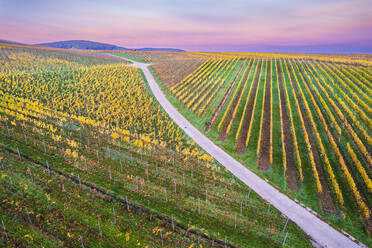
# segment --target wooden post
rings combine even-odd
[[[113,212],[114,224],[116,224],[116,217],[115,212],[115,208],[113,206]]]
[[[126,197],[126,202],[128,212],[130,209],[129,208],[129,204],[127,196]]]
[[[84,245],[82,236],[80,234],[80,239],[82,248],[85,248]]]
[[[247,197],[246,206],[248,206],[248,200],[250,199],[250,195],[252,190],[250,189],[248,194]]]
[[[283,247],[285,243],[288,235],[288,232],[286,232],[282,245]]]
[[[100,235],[102,238],[103,235],[99,220],[99,217],[97,217],[97,223],[99,230]]]
[[[283,228],[282,232],[284,233],[286,229],[289,219],[287,216],[287,219]]]
[[[50,176],[50,166],[49,168],[48,160],[46,160],[47,170],[48,168],[48,173]]]
[[[172,222],[172,229],[174,232],[175,227],[174,224],[174,220],[173,215],[171,216],[172,220],[171,218]]]
[[[4,123],[6,123],[7,133],[10,138],[11,134],[10,136],[10,130],[9,130],[7,121]]]
[[[19,150],[18,145],[17,147],[17,151],[19,159],[21,159],[20,151]]]
[[[34,182],[33,175],[32,177],[31,169],[29,167],[28,170],[30,177],[32,181],[33,182]]]
[[[5,225],[3,220],[1,220],[3,229],[5,234],[5,237],[8,238],[8,236]]]
[[[29,212],[27,207],[25,207],[25,208],[29,222],[32,223]]]
[[[173,182],[174,180],[174,192],[177,193],[176,184],[176,180],[174,178]]]
[[[28,145],[27,137],[25,133],[23,132],[24,137],[26,145]]]
[[[235,213],[235,219],[234,224],[236,230],[237,224],[237,213]]]
[[[51,210],[51,207],[48,195],[46,196],[47,198],[48,209]]]

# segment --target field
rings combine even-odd
[[[39,49],[26,47],[2,45],[0,52],[0,167],[1,235],[0,246],[5,247],[312,247],[307,237],[299,228],[239,181],[190,140],[166,115],[152,96],[140,71],[118,59],[101,53]],[[190,66],[199,67],[203,62],[213,63],[209,56],[199,55],[180,55],[171,62],[190,60]],[[168,86],[176,85],[178,78],[169,80]],[[234,64],[242,64],[241,60],[235,59]],[[184,71],[179,65],[177,71]]]
[[[189,75],[200,66],[201,66],[203,62],[207,60],[209,56],[191,56],[182,52],[174,53],[176,52],[154,52],[150,53],[142,52],[122,52],[113,54],[120,56],[140,62],[152,64],[152,68],[159,77],[162,82],[167,85],[171,85],[176,84]],[[169,67],[163,65],[169,65],[169,64],[173,65]]]
[[[367,243],[371,245],[372,221],[371,215],[372,203],[372,163],[370,151],[372,151],[371,126],[372,86],[371,56],[365,55],[327,55],[309,55],[238,53],[185,53],[191,58],[199,55],[203,58],[210,56],[198,68],[177,83],[170,84],[162,81],[161,73],[168,74],[172,69],[172,62],[159,61],[154,63],[153,72],[172,103],[197,127],[229,153],[258,174],[268,179],[283,191],[303,202],[331,222]],[[155,68],[162,67],[164,72]]]

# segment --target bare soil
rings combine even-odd
[[[215,121],[221,110],[228,98],[233,88],[237,81],[237,79],[241,73],[247,62],[247,59],[244,64],[241,67],[239,71],[236,75],[233,81],[229,86],[223,98],[215,110],[208,122],[208,125],[206,125],[205,131],[209,131],[209,129],[213,126]]]
[[[290,75],[292,82],[292,86],[295,92],[296,98],[298,99],[302,115],[304,118],[305,128],[308,135],[312,153],[313,153],[316,166],[319,175],[319,179],[321,183],[323,189],[321,193],[318,193],[321,203],[322,208],[325,212],[330,213],[336,214],[337,212],[332,198],[325,179],[323,169],[320,160],[320,156],[317,149],[316,150],[317,145],[313,137],[311,128],[306,111],[305,110],[304,104],[301,99],[297,88],[295,85],[295,75],[293,75],[293,71],[290,70]]]
[[[289,114],[286,107],[285,96],[283,85],[283,76],[280,70],[278,72],[278,82],[280,91],[281,103],[280,101],[282,111],[283,129],[284,140],[281,142],[285,142],[286,165],[286,173],[287,187],[292,190],[296,190],[297,192],[298,186],[298,179],[296,171],[296,165],[294,160],[294,156],[295,152],[293,146],[293,139],[290,127],[289,118]]]
[[[262,127],[261,132],[261,144],[260,155],[258,163],[258,166],[260,170],[267,170],[268,167],[270,163],[270,124],[272,120],[271,119],[271,100],[270,102],[271,94],[270,90],[271,88],[271,69],[270,71],[271,65],[271,61],[268,61],[267,66],[266,84],[265,91],[265,96],[264,113]]]
[[[242,113],[245,115],[244,117],[241,135],[239,136],[236,148],[237,153],[244,153],[246,149],[246,145],[245,145],[250,122],[252,117],[254,101],[255,101],[256,92],[258,87],[258,83],[260,75],[262,63],[262,61],[260,61],[258,65],[257,71],[254,79],[251,94],[248,100],[248,106],[246,110],[246,113]]]
[[[253,65],[252,61],[249,65],[249,69],[248,69],[243,77],[244,77],[241,85],[237,94],[236,95],[234,100],[232,106],[233,107],[239,104],[239,96],[243,90],[245,79],[246,81],[249,74],[249,72],[252,68],[252,63]],[[232,120],[233,116],[233,111],[230,111],[228,116],[222,128],[219,138],[221,140],[225,140],[228,134],[227,132],[227,128],[229,124]]]
[[[187,59],[178,61],[170,60],[169,61],[165,60],[157,63],[154,63],[152,67],[157,75],[161,81],[165,86],[170,87],[181,82],[183,79],[193,72],[200,66],[205,62],[201,59]]]

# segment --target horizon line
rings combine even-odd
[[[231,44],[225,46],[237,47],[236,49],[232,48],[226,48],[226,50],[218,49],[188,49],[176,47],[168,46],[157,46],[159,45],[151,46],[137,47],[118,45],[110,42],[110,43],[98,41],[94,41],[85,39],[76,39],[62,40],[52,41],[33,43],[26,43],[18,41],[0,38],[0,43],[6,42],[21,45],[44,47],[44,48],[48,46],[38,46],[43,44],[63,42],[72,41],[85,41],[99,43],[108,45],[112,45],[132,50],[149,48],[158,49],[176,49],[183,50],[186,52],[195,52],[218,53],[241,53],[239,52],[248,53],[278,53],[301,54],[339,54],[343,55],[352,54],[372,54],[372,47],[362,48],[360,50],[356,49],[352,49],[345,47],[344,51],[336,50],[333,51],[320,48],[318,47],[327,46],[341,46],[346,44],[325,44],[303,45],[278,45],[258,44],[236,45]],[[237,48],[240,46],[262,46],[259,48]],[[75,50],[70,48],[58,48],[56,49],[71,50]],[[97,50],[95,49],[75,49],[78,50]],[[125,51],[123,50],[111,50],[114,51]],[[151,52],[150,50],[145,52]]]

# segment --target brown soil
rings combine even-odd
[[[249,74],[249,72],[252,68],[252,66],[253,62],[251,60],[251,62],[248,69],[243,77],[244,77],[241,85],[237,94],[236,95],[234,100],[232,106],[233,107],[239,104],[239,96],[243,90],[245,79],[246,81]],[[226,133],[228,125],[232,121],[233,115],[233,111],[229,111],[229,114],[224,124],[220,133],[219,139],[221,140],[225,140],[228,134],[229,133]]]
[[[231,71],[237,66],[235,65],[234,65],[228,69],[229,71],[227,75],[228,75],[225,79],[225,80],[220,83],[217,85],[216,85],[214,89],[210,91],[207,97],[207,98],[214,97],[211,95],[217,94],[217,93],[220,89],[225,83],[228,77],[230,77],[231,73]],[[206,109],[211,105],[213,101],[210,101],[206,103],[206,104],[202,102],[197,106],[197,109],[201,108],[201,106],[205,105],[205,109]],[[227,91],[230,89],[232,84],[230,84]],[[207,129],[207,125],[206,127],[206,131],[208,131]],[[240,68],[239,72],[241,70]],[[226,91],[225,95],[227,93]]]
[[[246,148],[246,144],[245,146],[248,131],[250,122],[252,117],[254,101],[255,101],[256,91],[258,87],[258,83],[260,75],[262,62],[261,60],[258,65],[256,74],[253,83],[252,90],[250,96],[248,100],[248,105],[246,111],[247,112],[242,114],[246,115],[244,117],[241,134],[238,139],[237,146],[236,144],[236,149],[237,153],[244,153]]]
[[[205,102],[209,95],[215,93],[213,92],[225,82],[220,82],[218,85],[215,81],[213,84],[208,87],[205,87],[199,90],[198,95],[199,96],[195,99],[194,97],[193,101],[194,101],[189,108],[189,109],[193,108],[195,104],[199,104],[196,107],[197,110],[203,106],[205,105],[206,109],[208,107]],[[214,80],[214,79],[219,77],[223,73],[222,68],[226,65],[226,66],[225,70],[230,66],[228,65],[225,64],[225,65],[222,65],[219,72],[215,73],[210,80]],[[207,91],[208,93],[207,98],[205,98],[204,101],[198,103],[199,99],[205,95],[206,93]],[[227,64],[229,63],[230,62],[226,61]]]
[[[284,140],[283,141],[285,144],[286,164],[287,162],[286,175],[287,185],[289,189],[297,191],[298,187],[298,181],[296,171],[296,167],[295,163],[294,158],[295,151],[294,151],[292,139],[293,139],[290,127],[289,118],[289,114],[286,107],[285,100],[285,95],[283,85],[283,76],[280,70],[278,70],[278,83],[280,91],[281,103],[280,101],[282,111],[283,129]],[[278,68],[280,66],[277,64]]]
[[[247,62],[247,59],[244,64],[241,67],[239,71],[236,75],[233,81],[228,88],[223,98],[215,110],[210,119],[208,122],[208,126],[207,124],[206,127],[205,131],[209,131],[209,130],[213,125],[217,117],[221,110],[228,98],[233,88],[236,83],[237,79],[241,73]]]
[[[170,87],[181,82],[183,79],[193,72],[203,64],[205,60],[199,59],[187,59],[183,60],[175,61],[176,60],[163,61],[153,64],[152,67],[162,83],[168,87]]]
[[[258,163],[258,166],[260,170],[267,170],[268,167],[270,163],[270,124],[272,120],[271,119],[271,107],[270,109],[271,104],[270,100],[271,94],[270,90],[271,80],[271,61],[268,61],[267,65],[267,69],[265,93],[265,98],[264,113],[261,131],[261,144],[260,155]]]
[[[370,236],[371,234],[372,236],[372,216],[370,217],[368,218],[370,219],[367,219],[363,218],[365,223],[366,228]]]
[[[292,82],[292,86],[295,92],[296,98],[298,99],[302,115],[304,118],[305,128],[308,135],[312,153],[313,153],[316,166],[319,175],[319,179],[323,188],[322,192],[318,194],[320,198],[322,208],[325,212],[330,213],[336,214],[337,212],[335,207],[329,190],[325,179],[323,169],[320,162],[320,156],[317,149],[316,150],[317,145],[313,137],[311,128],[305,108],[297,88],[295,85],[295,77],[292,70],[290,70],[290,75]]]

